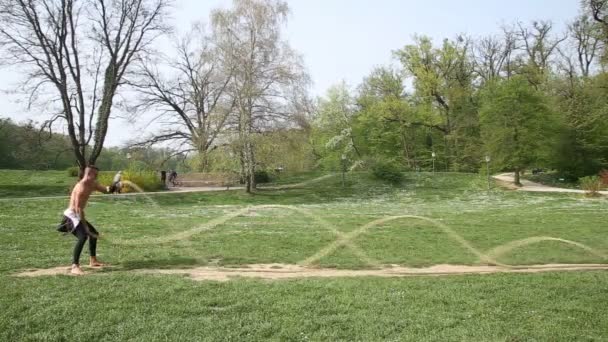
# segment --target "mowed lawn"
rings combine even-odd
[[[54,171],[56,170],[44,171],[14,170],[0,170],[0,198],[28,197],[41,196],[53,196],[69,194],[71,187],[75,182],[77,178],[69,177],[67,171]]]
[[[390,216],[412,215],[427,217],[445,224],[482,253],[510,242],[536,236],[560,238],[584,244],[597,253],[552,240],[525,246],[499,256],[499,262],[516,265],[556,263],[608,263],[601,255],[608,255],[608,199],[585,199],[579,195],[484,191],[484,180],[469,174],[407,174],[405,183],[394,187],[372,179],[367,173],[350,174],[344,189],[339,176],[291,189],[260,190],[255,196],[238,191],[211,193],[92,197],[87,215],[103,236],[98,248],[98,257],[114,265],[110,270],[82,277],[54,276],[21,279],[12,275],[26,269],[68,266],[74,238],[54,231],[68,200],[64,199],[23,200],[0,200],[0,340],[142,340],[231,340],[238,341],[261,340],[361,340],[515,341],[532,340],[607,340],[608,336],[608,272],[602,271],[394,278],[333,278],[329,279],[198,281],[175,275],[141,275],[134,269],[185,268],[207,265],[231,266],[274,263],[295,264],[308,259],[337,241],[336,233],[351,234],[367,223]],[[441,264],[480,265],[478,258],[447,235],[441,228],[421,219],[406,218],[379,225],[353,238],[351,243],[375,263],[369,264],[348,247],[341,247],[316,261],[314,266],[344,269],[364,269],[390,264],[419,267]],[[250,210],[217,226],[204,225],[248,206]],[[295,183],[322,175],[318,174],[292,176]],[[289,177],[276,183],[289,183]]]

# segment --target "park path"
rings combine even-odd
[[[243,190],[245,187],[209,187],[175,187],[171,188],[167,191],[159,192],[137,192],[113,195],[114,196],[128,196],[151,195],[159,195],[185,193],[202,192],[209,192],[233,190]],[[553,187],[523,179],[521,179],[522,187],[516,187],[519,191],[542,192],[574,193],[585,194],[584,190]],[[318,182],[334,176],[336,174],[330,174],[300,183],[260,187],[260,189],[275,190],[286,189],[304,186],[309,184]],[[64,195],[58,196],[19,197],[0,198],[0,201],[25,200],[67,199],[70,196]],[[491,176],[495,179],[513,185],[514,181],[514,173],[503,173],[497,175]],[[608,191],[600,191],[600,194],[608,196]],[[109,196],[100,194],[98,195],[92,195],[91,197]]]
[[[106,197],[108,196],[123,197],[145,195],[157,195],[172,194],[181,193],[204,192],[224,191],[229,190],[236,190],[245,189],[242,187],[231,187],[228,189],[225,187],[185,187],[181,188],[177,187],[175,188],[171,188],[167,191],[153,192],[138,192],[118,194],[111,195],[105,194],[95,194],[90,196],[91,198],[98,197]],[[67,195],[61,195],[57,196],[49,196],[27,197],[16,197],[0,198],[0,201],[27,200],[35,200],[58,199],[67,199],[71,196]]]
[[[245,188],[240,186],[236,187],[216,187],[208,186],[206,187],[170,187],[168,191],[154,192],[136,192],[111,195],[116,197],[125,196],[154,195],[159,195],[183,193],[204,192],[209,192],[233,190],[242,190]],[[294,188],[303,186],[321,181],[336,175],[334,174],[330,174],[299,183],[295,183],[273,186],[260,186],[259,190],[277,190]],[[49,196],[27,197],[16,197],[0,198],[0,201],[27,200],[36,200],[59,199],[68,199],[69,195],[60,195],[58,196]],[[96,194],[91,196],[92,198],[97,197],[110,196],[106,194]]]
[[[523,179],[521,179],[522,186],[516,189],[520,191],[541,192],[547,192],[570,193],[575,193],[584,194],[585,192],[584,190],[553,187],[549,186]],[[510,185],[514,185],[514,173],[504,173],[493,176],[494,179],[505,182],[509,183]],[[608,191],[600,191],[600,194],[604,195],[608,195]]]

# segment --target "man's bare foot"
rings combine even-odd
[[[79,265],[72,265],[70,273],[73,275],[83,275],[85,274],[82,270]]]
[[[89,266],[92,267],[102,267],[106,266],[106,264],[98,261],[96,258],[97,257],[91,257]]]

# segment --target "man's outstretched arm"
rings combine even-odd
[[[100,192],[105,193],[110,193],[110,187],[108,186],[103,186],[98,183],[95,183],[95,189]]]

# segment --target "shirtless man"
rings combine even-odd
[[[90,267],[101,267],[105,265],[96,259],[96,251],[97,239],[99,234],[93,226],[86,220],[84,210],[87,204],[88,199],[93,191],[97,191],[109,193],[109,187],[104,187],[98,184],[96,180],[98,169],[94,166],[90,165],[85,168],[84,177],[77,183],[72,192],[68,209],[64,213],[62,224],[58,230],[65,232],[70,232],[75,235],[78,239],[74,248],[72,260],[71,273],[77,275],[83,275],[84,273],[80,267],[79,261],[82,250],[87,239],[89,239]]]

